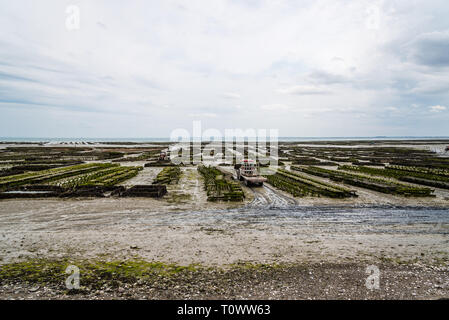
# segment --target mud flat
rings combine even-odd
[[[130,186],[137,185],[144,185],[153,183],[153,180],[162,169],[163,168],[157,167],[152,167],[150,168],[144,167],[142,171],[136,176],[135,177],[125,181],[120,185]]]
[[[435,189],[435,197],[417,198],[396,196],[356,187],[357,198],[337,199],[322,197],[294,197],[269,185],[259,188],[242,187],[246,197],[242,203],[208,202],[203,180],[195,166],[185,166],[176,184],[166,184],[168,193],[159,199],[144,198],[10,199],[0,200],[0,298],[84,298],[93,299],[116,298],[170,299],[189,298],[244,298],[309,299],[332,298],[433,299],[449,297],[449,211],[448,190]],[[71,263],[81,268],[81,290],[72,292],[64,288],[65,269]],[[120,183],[127,186],[152,183],[162,168],[147,167],[132,178]],[[380,272],[380,289],[370,290],[365,286],[367,266],[376,266]],[[306,155],[292,156],[292,161],[303,161]],[[382,157],[389,157],[390,150],[384,150]],[[436,159],[432,163],[439,166],[440,160]],[[129,162],[133,167],[140,162]],[[359,160],[366,156],[361,152]],[[298,150],[305,153],[314,151]]]
[[[0,201],[0,238],[1,276],[0,297],[10,299],[71,298],[92,299],[128,298],[145,299],[214,298],[313,299],[329,298],[336,299],[414,299],[435,299],[449,297],[449,210],[444,208],[353,205],[308,205],[305,198],[293,198],[268,186],[249,190],[254,195],[243,205],[208,202],[195,168],[185,168],[178,185],[169,186],[169,194],[160,199],[113,198],[4,200]],[[62,285],[65,267],[70,264],[81,265],[85,263],[100,265],[108,263],[115,267],[101,268],[97,280],[81,280],[82,290],[70,292]],[[138,272],[132,278],[115,276],[129,263],[138,264],[172,265],[181,272],[166,275],[165,267],[156,269],[163,274],[157,278],[144,276]],[[368,290],[365,286],[366,268],[372,264],[381,269],[381,290]],[[54,274],[25,280],[29,264],[35,263],[40,267],[49,265]],[[6,272],[5,267],[17,273]]]
[[[46,207],[35,211],[37,200],[6,216],[2,214],[0,235],[2,239],[0,249],[2,262],[0,298],[59,298],[63,299],[80,298],[97,299],[114,298],[161,299],[192,298],[236,298],[315,299],[328,298],[345,299],[364,298],[435,299],[449,296],[448,234],[447,211],[437,210],[427,211],[417,208],[385,208],[341,209],[312,207],[300,210],[268,208],[268,201],[244,210],[210,210],[194,212],[150,211],[149,201],[117,201],[94,199],[92,203],[67,201],[65,210],[58,209],[62,205],[42,200]],[[65,267],[71,263],[81,267],[87,263],[97,266],[99,275],[95,280],[81,276],[82,291],[69,292],[62,286]],[[144,276],[137,270],[135,276],[118,277],[131,264],[135,267],[152,262],[163,276]],[[366,268],[371,265],[378,267],[381,273],[381,286],[379,290],[368,290],[365,286]],[[30,265],[37,263],[36,278],[27,278]],[[51,274],[41,275],[38,270],[53,270]],[[166,272],[165,268],[180,270],[174,273]],[[261,213],[259,205],[265,208]]]
[[[180,181],[182,189],[189,184],[191,192],[188,201],[178,197],[171,199],[119,199],[63,200],[49,199],[21,201],[17,200],[0,201],[0,256],[3,267],[18,272],[26,271],[30,264],[62,266],[75,263],[112,264],[116,273],[128,263],[159,263],[176,266],[181,272],[167,275],[162,266],[163,276],[157,278],[137,276],[125,279],[106,276],[101,282],[85,282],[84,291],[68,292],[57,280],[41,283],[34,279],[25,281],[2,271],[0,275],[4,277],[0,291],[0,298],[145,298],[286,298],[290,299],[313,298],[440,298],[449,296],[449,210],[440,208],[376,206],[298,206],[298,200],[277,192],[269,187],[254,190],[254,199],[242,207],[207,202],[200,186],[196,186],[195,171],[187,169]],[[365,288],[365,268],[373,264],[381,270],[383,289],[373,291]],[[44,279],[60,279],[58,273]]]
[[[346,186],[349,188],[357,192],[358,197],[354,197],[342,199],[323,197],[293,197],[298,205],[309,206],[315,205],[320,206],[377,206],[381,205],[390,206],[412,206],[433,207],[437,207],[449,209],[449,190],[433,188],[435,197],[405,197],[392,195],[352,186]],[[276,190],[275,192],[286,197],[292,197],[291,195],[281,190]],[[331,180],[313,176],[312,177],[317,180],[321,180],[325,182],[332,182]],[[276,189],[268,184],[267,184],[272,189]]]
[[[71,258],[76,259],[106,257],[110,259],[125,259],[136,256],[148,260],[155,260],[185,265],[193,263],[215,266],[241,262],[264,263],[293,262],[332,262],[388,258],[413,262],[415,258],[430,263],[447,262],[448,256],[449,210],[440,208],[378,206],[372,207],[292,206],[288,198],[283,198],[268,192],[262,199],[254,202],[243,208],[223,208],[223,204],[209,204],[207,208],[201,205],[201,198],[196,198],[197,210],[186,210],[184,199],[164,202],[162,207],[159,199],[140,199],[134,198],[78,200],[4,200],[0,202],[0,250],[1,264],[32,258]]]

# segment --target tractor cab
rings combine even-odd
[[[241,166],[240,170],[242,175],[247,176],[257,176],[258,174],[258,168],[257,163],[253,160],[243,160],[241,164]]]
[[[163,161],[168,160],[168,157],[166,152],[165,151],[161,151],[158,159],[159,161]]]
[[[265,177],[260,176],[259,170],[258,163],[253,160],[248,160],[244,159],[240,164],[236,164],[234,168],[235,168],[236,174],[238,180],[244,181],[247,186],[251,185],[255,185],[260,186],[267,180]]]

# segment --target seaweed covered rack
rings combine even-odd
[[[142,166],[120,166],[119,164],[103,163],[90,163],[64,167],[25,172],[20,174],[0,177],[0,199],[27,198],[39,198],[58,197],[62,198],[73,197],[96,197],[119,196],[130,197],[134,196],[141,197],[162,197],[167,191],[165,185],[144,185],[128,187],[122,186],[118,184],[135,176],[142,170]]]
[[[238,182],[232,181],[226,178],[225,174],[221,171],[214,167],[208,167],[202,165],[198,166],[198,170],[204,179],[204,183],[205,189],[207,193],[207,201],[243,201],[244,195],[242,188]]]

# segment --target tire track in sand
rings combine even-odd
[[[296,200],[292,198],[281,194],[274,189],[264,184],[263,187],[255,187],[251,188],[254,194],[254,200],[247,206],[257,208],[285,208],[293,206],[297,204]]]

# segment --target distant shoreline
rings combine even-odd
[[[0,143],[76,143],[82,142],[91,143],[96,143],[103,142],[112,143],[116,142],[143,143],[153,143],[157,142],[162,143],[167,142],[171,142],[169,137],[159,138],[152,137],[146,138],[49,138],[43,137],[39,138],[25,137],[0,137]],[[371,137],[279,137],[278,142],[311,142],[315,141],[319,142],[332,141],[409,141],[449,141],[449,136],[375,136]]]

